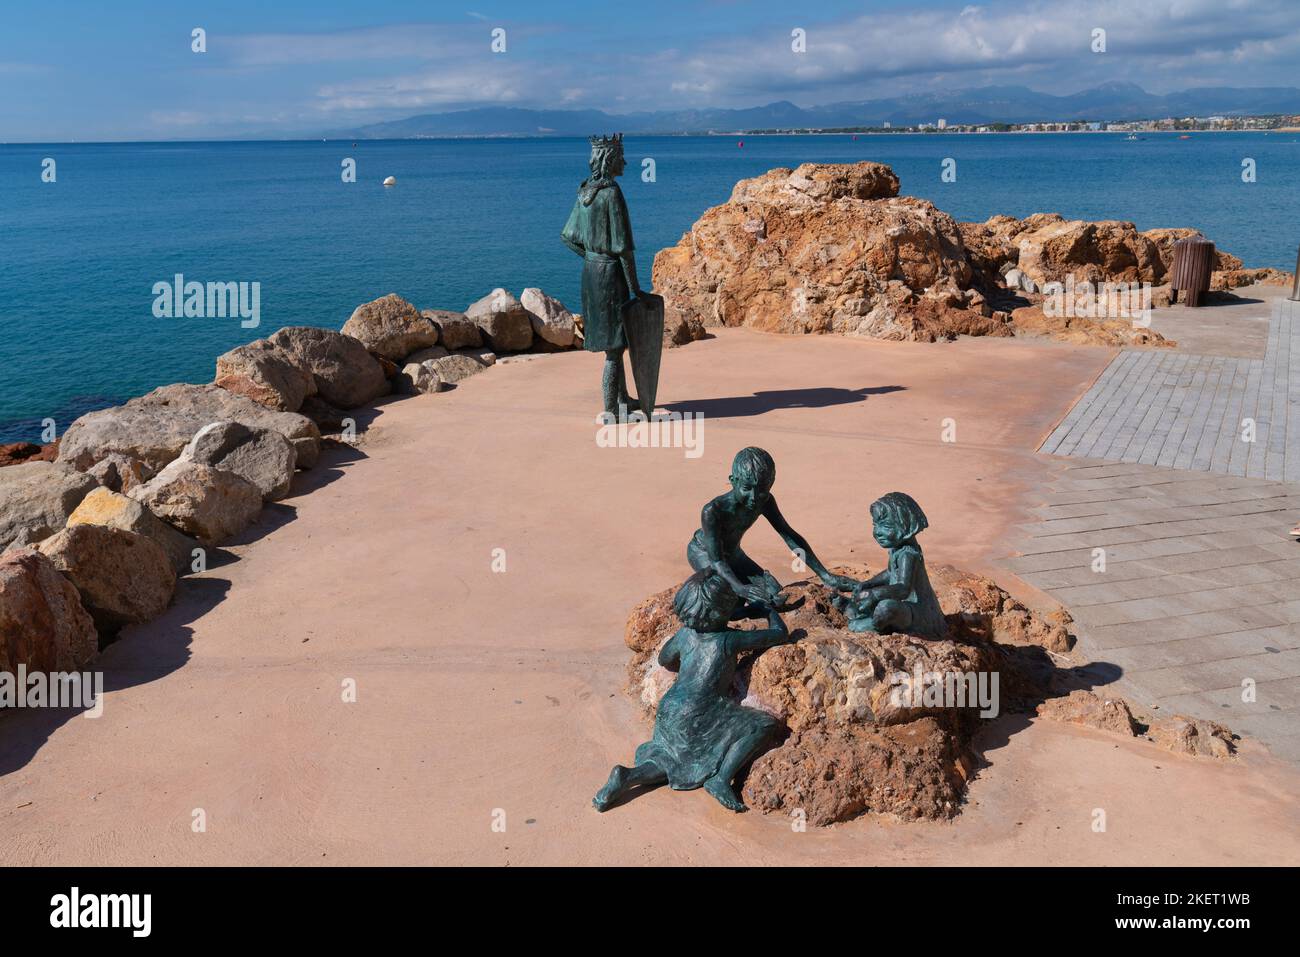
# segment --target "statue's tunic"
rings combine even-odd
[[[627,347],[627,341],[621,320],[621,309],[630,297],[620,258],[634,249],[629,216],[624,198],[618,185],[611,180],[604,184],[583,183],[562,234],[562,240],[584,257],[581,290],[584,342],[586,350],[599,352]]]
[[[732,632],[702,634],[684,627],[667,642],[658,659],[679,665],[678,677],[659,702],[652,740],[639,746],[634,756],[637,763],[651,762],[666,774],[671,789],[690,790],[701,786],[718,772],[723,760],[733,745],[758,733],[769,733],[779,726],[778,720],[766,712],[743,706],[731,697],[738,650],[733,644]]]

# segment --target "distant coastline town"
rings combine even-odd
[[[1265,131],[1300,132],[1300,115],[1273,114],[1256,116],[1197,116],[1134,120],[1120,122],[1087,120],[1021,123],[950,123],[944,118],[912,125],[896,125],[886,122],[879,126],[854,126],[819,128],[754,129],[738,131],[747,135],[781,134],[888,133],[1031,133],[1098,132],[1142,133],[1204,131]]]

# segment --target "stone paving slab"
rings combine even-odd
[[[1202,355],[1170,349],[1123,349],[1042,444],[1039,451],[1046,453],[1288,482],[1300,482],[1300,303],[1274,298],[1266,346],[1262,358],[1227,355]],[[1124,473],[1099,477],[1098,488],[1123,488]],[[1242,437],[1251,422],[1255,433],[1249,442]]]

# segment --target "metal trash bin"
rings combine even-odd
[[[1203,295],[1209,291],[1211,274],[1217,257],[1214,243],[1200,236],[1179,240],[1174,244],[1171,274],[1171,302],[1177,302],[1178,291],[1186,292],[1185,307],[1200,307]]]

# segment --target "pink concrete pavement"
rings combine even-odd
[[[726,813],[704,794],[657,791],[600,816],[588,804],[614,761],[625,761],[649,731],[624,695],[624,619],[637,600],[686,577],[685,547],[704,501],[725,489],[729,458],[744,444],[765,446],[778,460],[777,500],[826,562],[882,560],[868,532],[867,505],[895,487],[915,494],[932,519],[924,540],[928,557],[990,573],[1050,463],[1031,451],[1112,356],[1109,350],[1005,340],[923,344],[780,337],[730,331],[666,355],[660,402],[706,413],[703,455],[689,459],[681,449],[609,449],[596,446],[597,358],[578,352],[501,365],[447,393],[385,403],[371,426],[360,458],[336,451],[302,485],[312,490],[270,510],[256,540],[229,549],[239,559],[186,581],[166,617],[129,632],[100,658],[110,690],[101,719],[16,712],[0,719],[0,864],[486,863],[1273,863],[1297,859],[1296,775],[1252,748],[1233,767],[1179,758],[1148,745],[1042,722],[993,732],[967,807],[953,824],[900,824],[872,819],[796,834],[782,818]],[[755,558],[790,580],[789,556],[770,529],[756,528],[745,546]],[[1108,833],[1091,831],[1093,808],[1108,809]],[[954,419],[956,442],[940,441],[945,419]],[[347,680],[356,682],[356,702],[342,701]],[[206,832],[192,828],[196,808],[206,815]]]

